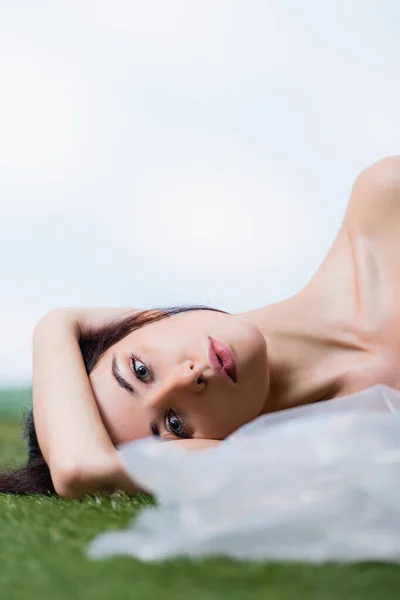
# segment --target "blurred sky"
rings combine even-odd
[[[209,304],[232,312],[250,309],[283,299],[302,289],[320,265],[338,231],[355,177],[363,168],[385,156],[400,153],[400,3],[395,0],[314,0],[56,0],[0,0],[0,384],[29,383],[31,375],[31,338],[34,325],[45,312],[57,306],[121,306],[146,307],[193,303]]]

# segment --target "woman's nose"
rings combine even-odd
[[[203,375],[206,365],[202,365],[188,360],[172,368],[164,380],[157,383],[148,395],[150,405],[155,406],[166,403],[169,397],[181,393],[198,393],[204,390],[206,383]]]

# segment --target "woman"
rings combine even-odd
[[[45,464],[50,468],[41,489],[54,490],[63,497],[79,497],[88,493],[121,489],[129,493],[137,491],[124,470],[115,445],[152,434],[195,449],[218,443],[233,431],[261,414],[347,395],[379,383],[400,388],[398,369],[400,308],[400,156],[393,156],[368,166],[356,179],[340,230],[326,258],[306,287],[293,297],[265,307],[234,315],[200,307],[172,311],[172,316],[159,310],[140,312],[130,309],[57,309],[44,317],[35,330],[33,344],[34,358],[33,409],[36,431],[29,419],[32,466],[45,479]],[[0,489],[16,491],[25,471],[21,471],[4,483]]]

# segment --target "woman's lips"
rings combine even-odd
[[[211,337],[209,337],[210,342],[209,347],[209,359],[212,365],[215,369],[217,373],[222,375],[227,374],[233,382],[236,382],[236,364],[230,351],[225,345]]]

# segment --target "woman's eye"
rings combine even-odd
[[[181,422],[173,410],[170,409],[167,413],[166,418],[166,427],[168,431],[169,431],[178,437],[185,438],[190,437],[185,433]]]
[[[135,374],[138,378],[138,379],[143,380],[147,378],[150,374],[149,370],[143,362],[137,359],[133,356],[132,355],[131,360],[132,368]]]

